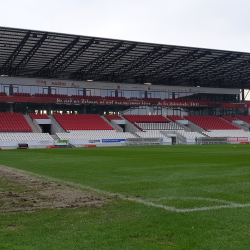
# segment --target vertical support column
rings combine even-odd
[[[10,112],[13,112],[13,103],[10,103]]]
[[[13,95],[13,85],[10,85],[9,90],[9,95]]]
[[[244,88],[242,88],[242,92],[241,93],[242,95],[241,98],[242,96],[241,100],[244,101],[245,99],[244,92]]]
[[[47,106],[48,110],[48,115],[52,114],[51,113],[51,104],[48,104],[48,108]]]

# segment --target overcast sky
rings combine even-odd
[[[164,44],[228,50],[250,52],[250,1],[244,0],[136,0],[27,0],[0,0],[1,5],[0,26],[7,27],[31,29],[100,37]]]

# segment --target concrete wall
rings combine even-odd
[[[191,129],[192,128],[186,127],[189,125],[184,125],[181,123],[177,121],[176,120],[176,124],[177,124],[186,131],[188,132],[192,132]],[[189,122],[189,121],[188,120],[188,122]]]
[[[129,132],[133,134],[136,132],[141,132],[141,130],[140,130],[131,123],[130,122],[126,120],[125,128],[125,132]]]
[[[201,133],[206,130],[204,130],[204,129],[189,121],[188,122],[188,128],[192,129],[191,130],[190,132],[197,132]]]
[[[33,123],[34,125],[40,133],[42,133],[42,129],[36,120],[34,118]]]
[[[111,120],[111,121],[112,126],[117,130],[115,131],[122,132],[123,132],[123,129],[113,120]]]
[[[54,135],[57,133],[65,133],[65,131],[59,124],[52,115],[48,115],[51,120],[51,134]]]

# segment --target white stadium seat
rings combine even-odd
[[[69,133],[57,133],[57,136],[62,140],[83,140],[102,139],[120,139],[135,138],[135,136],[129,132],[117,132],[114,130],[79,130],[75,131],[69,131]]]
[[[208,131],[202,132],[206,135],[210,137],[250,137],[250,133],[249,131],[239,130],[210,130],[212,131]]]
[[[18,133],[0,133],[0,141],[44,141],[55,140],[49,135],[51,134],[45,133],[21,133],[16,132]]]

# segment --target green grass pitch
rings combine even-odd
[[[109,203],[100,207],[86,207],[75,209],[48,209],[40,210],[30,213],[24,212],[5,214],[0,214],[0,249],[6,250],[53,249],[65,250],[76,249],[193,249],[238,249],[250,249],[250,145],[204,145],[192,146],[157,146],[57,149],[0,150],[0,165],[12,167],[65,182],[73,183],[90,192],[98,192],[100,196],[110,197]],[[16,225],[16,230],[6,230],[8,225]]]

